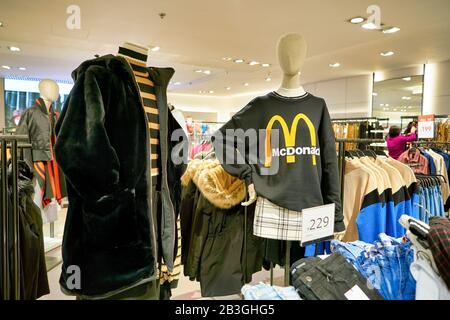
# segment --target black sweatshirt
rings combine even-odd
[[[253,183],[258,195],[266,198],[281,207],[297,211],[326,204],[334,203],[336,207],[335,218],[335,232],[345,231],[340,198],[340,184],[334,134],[325,100],[307,93],[299,97],[289,98],[272,92],[267,95],[255,98],[220,129],[215,133],[213,142],[217,156],[225,170],[230,174],[246,181],[247,185]],[[237,128],[242,130],[234,132]]]

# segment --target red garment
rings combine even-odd
[[[398,159],[398,161],[399,161],[411,167],[412,170],[416,173],[428,175],[430,174],[428,163],[428,159],[424,156],[422,155],[418,149],[410,149],[402,153]]]
[[[195,146],[191,149],[191,155],[190,153],[191,159],[194,159],[196,155],[200,153],[201,152],[207,152],[211,150],[212,149],[212,145],[210,144],[199,144]]]

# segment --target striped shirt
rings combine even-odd
[[[159,185],[159,178],[161,170],[160,147],[160,129],[159,114],[155,92],[154,84],[150,78],[146,64],[147,56],[137,52],[121,47],[119,49],[119,55],[123,56],[129,63],[133,71],[134,76],[139,88],[145,112],[147,116],[148,126],[150,132],[150,136],[151,154],[150,152],[151,167],[152,185]]]

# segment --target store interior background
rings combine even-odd
[[[390,124],[400,123],[400,116],[411,114],[450,114],[450,2],[446,0],[376,0],[267,1],[249,0],[214,1],[202,0],[186,1],[174,0],[131,1],[83,0],[71,1],[41,0],[27,1],[23,0],[7,1],[1,0],[0,5],[0,128],[6,127],[4,90],[28,92],[36,92],[39,79],[47,78],[56,80],[60,84],[61,95],[68,95],[71,87],[71,73],[80,63],[97,55],[116,54],[121,43],[128,42],[150,47],[148,65],[173,67],[176,71],[168,90],[168,101],[196,121],[225,122],[253,98],[279,88],[282,75],[277,61],[275,49],[278,38],[288,32],[301,32],[308,44],[308,55],[301,77],[305,90],[326,100],[332,118],[367,117],[381,115],[390,119]],[[421,97],[414,103],[401,101],[397,107],[379,108],[383,102],[375,95],[374,87],[385,80],[417,77],[423,78]],[[367,17],[367,7],[373,4],[380,6],[382,25],[400,27],[400,32],[386,34],[378,30],[366,30],[347,20],[358,16]],[[70,30],[65,26],[69,15],[66,11],[69,6],[75,4],[81,8],[81,29]],[[52,298],[65,298],[59,291],[57,280],[59,268],[54,268],[51,280]],[[64,213],[62,209],[55,232],[56,239],[60,239],[63,231]],[[53,248],[48,253],[57,260],[61,253]],[[389,57],[380,54],[388,51],[395,53]],[[49,226],[45,224],[45,235],[49,236]],[[245,59],[243,63],[235,63],[235,59]],[[11,51],[11,47],[18,47],[21,51]],[[338,62],[340,67],[331,67]]]

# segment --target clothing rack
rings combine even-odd
[[[353,143],[364,144],[369,145],[373,143],[383,143],[386,141],[383,139],[335,139],[338,144],[338,167],[340,179],[341,189],[341,202],[343,205],[344,198],[344,194],[343,189],[344,191],[345,171],[345,159],[346,143]]]
[[[29,138],[25,135],[18,135],[0,134],[1,161],[1,187],[0,185],[2,203],[1,208],[0,234],[2,243],[1,247],[2,285],[2,295],[4,300],[20,300],[20,254],[19,231],[19,199],[18,176],[18,149],[31,148],[31,144],[26,143]],[[7,173],[8,169],[8,149],[10,149],[11,155],[12,174],[11,189],[11,198],[9,198],[8,185],[8,177]],[[9,250],[11,246],[13,250],[12,261]],[[9,234],[12,234],[12,245],[10,242]],[[10,205],[12,205],[11,216],[9,209]]]
[[[431,141],[424,140],[420,140],[418,141],[413,141],[412,144],[413,147],[425,146],[428,147],[445,146],[448,152],[449,150],[450,152],[450,141],[445,142],[439,141],[435,141],[429,140]]]

